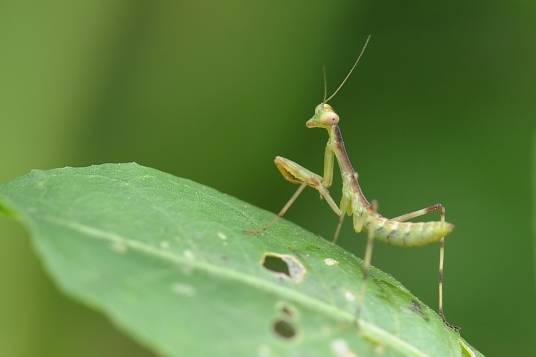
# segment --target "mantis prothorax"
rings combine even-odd
[[[332,242],[336,242],[346,215],[353,216],[353,227],[356,232],[367,231],[368,236],[363,265],[363,276],[364,282],[358,307],[358,314],[362,306],[372,257],[373,244],[376,239],[392,245],[407,247],[423,246],[431,243],[438,242],[440,247],[439,264],[439,300],[438,307],[440,315],[446,323],[443,301],[443,293],[444,237],[453,230],[454,226],[445,221],[445,209],[442,204],[437,204],[393,218],[389,219],[378,213],[375,202],[371,203],[365,198],[358,181],[358,174],[353,167],[347,154],[340,129],[338,125],[340,118],[331,106],[327,103],[342,87],[358,63],[369,41],[369,36],[360,54],[347,75],[340,85],[330,97],[326,99],[326,84],[324,88],[324,101],[316,106],[314,116],[305,123],[308,128],[319,128],[326,129],[329,137],[325,150],[323,177],[318,175],[290,160],[279,156],[275,157],[275,164],[285,179],[300,186],[294,194],[281,210],[275,220],[261,230],[265,230],[283,216],[307,186],[316,189],[339,218]],[[335,202],[327,189],[332,186],[335,157],[342,177],[342,197],[338,206]],[[440,215],[440,221],[411,223],[406,221],[437,211]]]

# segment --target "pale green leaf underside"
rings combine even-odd
[[[282,221],[262,236],[247,235],[243,231],[269,221],[274,215],[197,183],[135,164],[108,164],[84,168],[67,168],[48,171],[35,171],[0,187],[0,211],[18,218],[29,229],[35,246],[49,271],[64,291],[109,316],[115,323],[149,348],[163,355],[176,356],[276,356],[285,355],[308,356],[424,356],[466,356],[457,334],[445,327],[434,311],[428,308],[389,275],[373,269],[358,330],[353,322],[357,296],[361,286],[360,260],[344,250],[287,221]],[[261,263],[264,255],[269,252],[293,256],[307,270],[302,281],[294,281],[264,268]],[[297,333],[293,338],[281,337],[290,329]]]

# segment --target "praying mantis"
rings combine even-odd
[[[377,205],[375,201],[369,202],[363,193],[358,180],[358,173],[353,167],[347,154],[339,125],[340,117],[327,102],[333,98],[343,86],[359,62],[367,46],[370,39],[369,35],[359,55],[348,73],[332,95],[327,98],[327,88],[324,70],[324,100],[316,106],[313,117],[306,122],[307,128],[319,128],[327,130],[329,138],[325,148],[323,176],[316,174],[296,163],[283,157],[277,156],[274,161],[277,168],[285,179],[300,186],[279,212],[275,219],[259,231],[264,231],[284,215],[300,195],[306,187],[311,187],[319,192],[339,219],[332,241],[336,242],[346,216],[353,216],[353,227],[356,233],[366,230],[368,235],[363,264],[363,287],[360,295],[359,312],[363,302],[372,256],[374,240],[378,240],[392,245],[404,247],[416,247],[438,242],[440,247],[439,262],[439,271],[438,306],[439,314],[445,323],[449,326],[444,314],[443,296],[445,237],[452,232],[454,226],[445,221],[446,210],[442,204],[437,204],[390,219],[383,216],[377,211]],[[333,181],[335,159],[338,165],[342,179],[342,195],[339,205],[335,203],[328,190]],[[440,215],[440,221],[420,222],[415,223],[407,221],[437,211]]]

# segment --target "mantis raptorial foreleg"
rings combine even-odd
[[[326,187],[323,184],[323,178],[298,164],[288,159],[281,157],[276,157],[275,164],[285,179],[289,181],[300,185],[298,188],[272,221],[259,229],[250,230],[249,233],[261,233],[265,231],[275,224],[281,218],[285,215],[288,210],[307,186],[311,187],[319,191],[322,198],[324,198],[330,207],[336,214],[340,216],[342,215],[341,210],[334,201]],[[333,171],[333,156],[326,166],[331,166],[331,171]],[[328,157],[328,153],[326,149],[326,158]]]
[[[319,192],[322,198],[324,198],[330,207],[337,215],[341,216],[341,211],[331,196],[328,190],[323,184],[323,178],[300,165],[288,159],[278,156],[274,161],[276,166],[283,176],[288,181],[302,185],[306,185],[315,189]],[[330,164],[333,170],[333,163]]]
[[[339,216],[344,217],[342,203],[340,208],[336,205],[327,188],[331,186],[333,181],[334,161],[334,153],[328,142],[325,149],[324,162],[324,174],[323,178],[291,160],[278,156],[275,158],[274,163],[284,178],[293,183],[301,185],[271,222],[259,229],[249,230],[246,232],[258,234],[268,229],[276,223],[285,215],[288,210],[307,186],[309,186],[319,191],[321,198],[324,198],[332,210]],[[339,231],[342,224],[342,218],[338,229]],[[335,235],[334,240],[337,240]]]
[[[322,182],[322,184],[325,188],[329,188],[332,184],[333,180],[334,164],[334,153],[330,146],[329,142],[326,146],[325,150],[324,161],[324,174]]]
[[[337,215],[341,216],[341,211],[345,212],[337,206],[327,190],[332,184],[333,180],[334,164],[334,153],[328,141],[328,143],[325,148],[324,163],[324,175],[321,177],[291,160],[278,156],[275,158],[274,163],[284,178],[293,183],[300,184],[304,184],[318,190],[320,194],[326,201]],[[293,196],[286,206],[290,203],[290,206],[304,189],[302,189],[297,191],[297,195]]]

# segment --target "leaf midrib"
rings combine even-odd
[[[294,290],[273,284],[270,282],[256,277],[219,266],[213,265],[206,261],[191,259],[178,255],[173,252],[165,250],[134,240],[127,238],[115,233],[104,231],[100,229],[76,222],[50,216],[41,217],[51,223],[76,231],[94,239],[123,244],[135,251],[157,257],[177,265],[188,265],[205,271],[211,274],[237,281],[271,292],[308,307],[332,318],[334,317],[347,322],[355,322],[355,316],[341,309]],[[399,350],[408,353],[413,356],[428,357],[428,355],[399,337],[372,323],[359,319],[359,324],[362,334],[376,340],[380,340]]]

